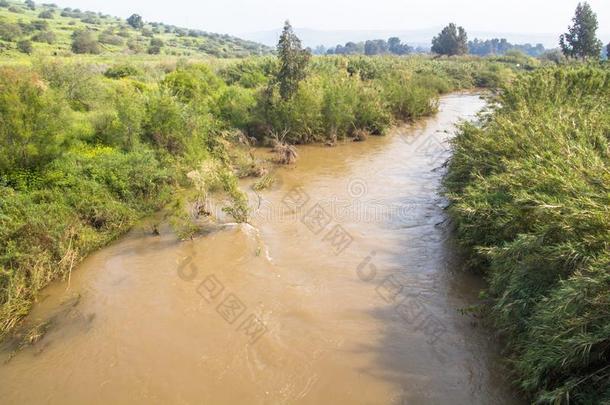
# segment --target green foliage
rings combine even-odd
[[[114,79],[119,79],[127,77],[140,75],[141,71],[134,66],[130,65],[116,65],[111,67],[110,67],[104,72],[104,76]]]
[[[579,58],[583,59],[590,58],[599,59],[602,46],[602,42],[596,38],[596,33],[598,26],[597,17],[587,2],[582,3],[578,3],[573,20],[573,25],[568,27],[568,32],[560,36],[560,46],[562,51],[566,57]]]
[[[455,23],[451,23],[443,29],[440,34],[432,39],[432,52],[442,55],[462,55],[468,53],[468,45],[467,34],[463,27],[456,27]]]
[[[310,53],[302,48],[300,39],[295,35],[289,22],[286,20],[282,34],[278,43],[277,49],[280,65],[277,78],[282,99],[287,100],[297,91],[299,82],[305,78],[306,74],[306,68],[310,57]]]
[[[160,85],[166,89],[181,100],[186,102],[193,101],[200,101],[213,95],[223,84],[221,80],[213,73],[209,67],[203,64],[194,64],[179,69],[165,76]]]
[[[63,93],[73,109],[81,111],[87,111],[93,109],[97,104],[105,102],[101,99],[105,93],[101,80],[96,71],[94,66],[82,62],[64,63],[53,60],[42,59],[35,62],[36,69],[41,75],[44,80],[53,88]]]
[[[481,126],[465,125],[456,139],[454,156],[450,164],[446,184],[451,202],[450,213],[456,221],[459,239],[472,252],[471,263],[485,271],[488,279],[492,318],[506,338],[520,386],[539,403],[605,403],[610,401],[610,295],[610,195],[608,186],[610,182],[610,71],[603,68],[586,67],[568,68],[542,69],[517,80],[500,94],[498,106]]]
[[[7,68],[0,68],[0,130],[0,174],[7,174],[14,170],[23,169],[29,170],[39,168],[58,156],[65,140],[67,114],[65,102],[52,90],[47,88],[46,84],[36,75],[30,72]]]

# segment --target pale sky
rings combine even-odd
[[[146,21],[156,21],[213,32],[235,34],[280,28],[286,18],[296,27],[323,30],[409,30],[443,26],[452,21],[471,31],[488,31],[514,33],[560,33],[565,31],[571,20],[578,1],[574,0],[355,0],[175,0],[168,1],[133,0],[55,0],[59,6],[102,12],[121,17],[126,17],[133,13],[141,14]],[[600,28],[598,34],[605,44],[610,40],[610,0],[589,0],[590,5],[597,14]]]

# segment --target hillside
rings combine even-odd
[[[73,35],[80,35],[82,47],[74,51],[82,53],[108,55],[127,54],[155,54],[177,56],[211,56],[225,58],[243,57],[270,53],[272,49],[258,43],[244,40],[231,36],[178,27],[161,23],[145,23],[137,29],[128,24],[125,20],[100,13],[68,8],[61,8],[53,4],[36,4],[30,1],[25,3],[0,0],[0,57],[14,57],[28,53],[67,56],[73,53]]]

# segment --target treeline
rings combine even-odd
[[[376,55],[387,55],[391,54],[396,55],[407,55],[413,53],[414,49],[401,41],[398,37],[392,37],[387,40],[382,39],[372,40],[368,40],[364,42],[348,42],[344,45],[338,45],[333,48],[327,49],[321,46],[316,48],[314,53],[322,55],[322,54],[333,55],[356,55],[361,54],[369,56]]]
[[[471,252],[471,265],[484,271],[489,284],[486,296],[489,302],[490,317],[506,340],[518,383],[523,390],[532,396],[532,403],[577,404],[601,404],[610,402],[610,73],[607,67],[565,67],[539,70],[514,82],[502,92],[494,112],[479,125],[465,125],[455,140],[454,152],[446,182],[451,205],[449,211],[456,222],[458,238]]]
[[[532,57],[541,57],[546,51],[543,45],[541,44],[532,45],[528,43],[526,44],[511,44],[504,38],[501,39],[497,38],[493,38],[495,39],[483,40],[476,39],[468,42],[468,51],[470,54],[482,56],[493,55],[503,55],[510,51],[518,51]]]
[[[365,55],[369,56],[376,55],[408,55],[414,53],[427,53],[431,50],[420,47],[414,48],[403,42],[397,37],[392,37],[387,40],[370,40],[362,42],[350,42],[327,49],[323,46],[319,46],[314,49],[314,54],[323,55]],[[524,44],[513,44],[509,42],[504,38],[494,38],[486,40],[475,39],[472,41],[468,41],[466,46],[469,54],[481,56],[498,55],[504,55],[510,51],[517,51],[532,57],[540,57],[547,51],[542,44],[533,45],[528,43]],[[439,48],[439,52],[443,51]]]

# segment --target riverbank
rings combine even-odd
[[[455,153],[450,164],[446,184],[452,204],[449,211],[456,222],[459,240],[471,251],[471,266],[484,274],[489,283],[487,293],[489,317],[508,341],[507,348],[516,382],[536,403],[605,403],[610,401],[610,295],[610,138],[610,71],[607,65],[544,69],[516,81],[501,94],[498,107],[481,126],[465,125],[454,141]]]

